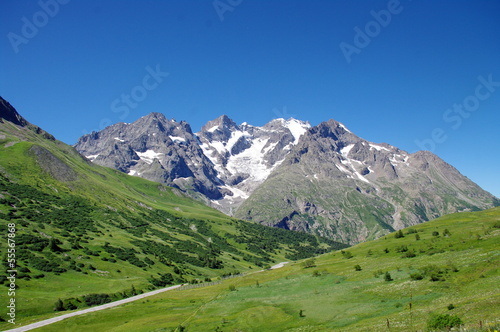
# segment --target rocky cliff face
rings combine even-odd
[[[94,132],[80,138],[75,147],[81,153],[95,163],[117,169],[123,172],[183,189],[194,197],[201,198],[207,203],[227,213],[231,214],[271,172],[284,158],[301,135],[310,127],[307,123],[296,120],[275,120],[262,127],[255,127],[247,124],[237,125],[225,115],[208,122],[196,136],[192,131],[188,123],[168,119],[161,113],[152,113],[130,124],[120,123],[110,126],[99,132]]]
[[[430,152],[422,151],[411,154],[387,144],[375,144],[359,138],[338,122],[331,120],[310,129],[301,139],[284,161],[254,192],[237,210],[236,216],[269,225],[319,234],[347,243],[355,243],[380,236],[389,232],[429,220],[444,214],[465,210],[483,209],[498,204],[498,200],[462,175],[453,167]]]
[[[457,170],[430,152],[421,151],[411,154],[385,143],[377,144],[361,139],[337,121],[330,120],[314,127],[305,122],[293,119],[276,119],[261,127],[244,124],[238,125],[225,115],[209,122],[195,135],[187,123],[168,119],[160,113],[152,113],[131,124],[119,123],[98,132],[83,136],[74,147],[95,163],[179,188],[228,214],[268,225],[318,234],[346,243],[355,243],[380,236],[394,230],[419,223],[444,214],[458,211],[484,209],[499,203],[497,199],[460,174]]]
[[[217,119],[209,122],[197,134],[200,140],[202,149],[207,157],[211,160],[215,167],[227,193],[223,199],[212,201],[213,205],[230,214],[271,174],[275,167],[281,164],[294,145],[298,143],[300,136],[304,134],[310,126],[308,123],[292,119],[288,120],[278,119],[272,121],[262,127],[257,127],[244,123],[238,126],[226,116],[222,116]]]
[[[188,123],[169,120],[161,113],[152,113],[130,124],[120,123],[110,126],[99,132],[94,132],[80,138],[75,147],[81,153],[95,163],[117,169],[123,172],[170,185],[189,191],[194,191],[209,199],[219,199],[223,197],[223,192],[218,186],[222,184],[218,178],[213,164],[204,154],[198,143],[198,139],[193,133]]]

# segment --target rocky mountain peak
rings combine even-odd
[[[17,126],[23,127],[30,131],[42,136],[46,139],[55,140],[54,136],[53,136],[37,126],[32,124],[19,114],[15,108],[7,101],[0,96],[0,123],[8,122],[13,124]],[[15,136],[21,137],[24,135],[19,131]]]
[[[28,121],[23,118],[9,102],[4,99],[0,96],[0,122],[7,121],[19,126],[23,126],[23,127],[28,125]]]

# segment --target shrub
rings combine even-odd
[[[100,294],[93,294],[85,295],[83,299],[88,306],[98,305],[107,303],[111,302],[111,299],[109,295],[107,294],[102,293]]]
[[[410,279],[413,280],[422,280],[424,277],[421,273],[417,272],[413,273],[410,274]]]
[[[360,265],[355,265],[354,267],[355,271],[361,271],[362,269]]]
[[[393,281],[393,280],[389,272],[386,272],[384,276],[384,280],[388,282]]]
[[[395,238],[403,238],[404,236],[403,232],[401,231],[403,230],[400,230],[395,233]]]
[[[353,258],[353,256],[351,252],[342,250],[341,251],[342,256],[343,254],[343,258],[348,259],[349,259]]]
[[[317,266],[315,264],[315,259],[313,258],[307,260],[302,263],[303,268],[309,268]]]
[[[414,251],[415,250],[410,250],[406,252],[400,257],[405,258],[411,258],[416,257],[416,255]]]
[[[406,245],[402,245],[397,247],[396,248],[396,252],[406,252],[408,251],[408,247]]]
[[[443,314],[439,314],[437,315],[432,315],[428,322],[427,326],[429,330],[438,329],[445,329],[449,330],[453,327],[462,325],[463,323],[461,319],[457,316],[455,315]]]
[[[64,311],[65,309],[63,303],[61,299],[58,299],[55,304],[54,311]]]

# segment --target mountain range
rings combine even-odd
[[[389,232],[420,223],[445,214],[459,211],[480,210],[499,205],[500,201],[464,176],[456,169],[429,151],[420,151],[411,154],[389,144],[369,142],[352,133],[341,123],[331,119],[313,127],[307,122],[294,119],[275,119],[261,127],[243,123],[238,125],[225,114],[207,123],[195,134],[187,122],[168,119],[161,113],[151,113],[132,123],[117,123],[102,130],[81,137],[75,145],[76,149],[94,163],[181,189],[189,195],[232,216],[271,226],[311,233],[351,244],[379,237]]]

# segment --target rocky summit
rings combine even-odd
[[[478,186],[431,152],[421,151],[412,154],[385,143],[378,144],[364,140],[348,130],[344,125],[332,119],[313,127],[309,123],[294,119],[275,119],[261,127],[243,123],[239,125],[225,115],[206,123],[198,133],[193,133],[188,123],[167,118],[161,113],[151,113],[130,124],[119,123],[80,138],[75,148],[94,163],[114,168],[126,173],[173,186],[230,215],[268,225],[317,234],[350,244],[378,237],[389,232],[426,221],[445,214],[459,211],[485,209],[499,204],[499,200]]]

